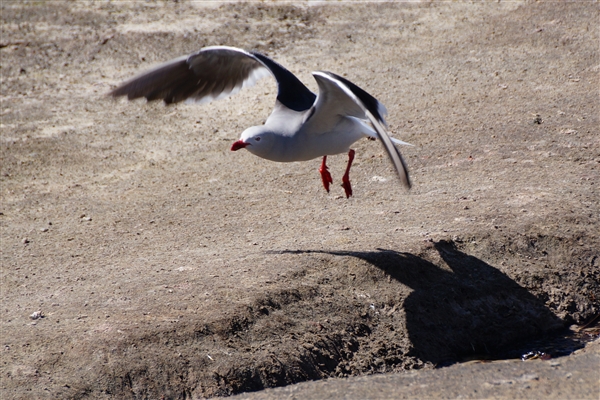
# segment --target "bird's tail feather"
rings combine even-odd
[[[398,139],[391,137],[389,138],[395,143],[393,144],[402,145],[414,146],[414,145],[407,142],[402,141]]]

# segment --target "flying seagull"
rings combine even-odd
[[[190,55],[174,59],[134,78],[113,90],[110,94],[114,97],[127,96],[129,100],[144,97],[149,101],[163,100],[167,105],[185,100],[202,103],[227,97],[269,75],[277,80],[278,92],[274,108],[264,125],[247,128],[233,144],[230,150],[235,151],[244,148],[256,156],[279,162],[306,161],[323,156],[319,171],[325,188],[329,193],[329,186],[333,181],[326,164],[327,155],[348,153],[348,161],[342,184],[347,198],[353,194],[348,174],[356,152],[349,147],[363,137],[380,139],[401,181],[407,188],[411,186],[405,162],[394,144],[409,144],[388,136],[384,116],[388,112],[380,102],[361,88],[344,78],[331,72],[317,71],[312,73],[319,87],[319,94],[314,94],[294,75],[278,63],[262,54],[224,46],[210,46]]]

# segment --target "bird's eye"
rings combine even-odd
[[[257,142],[261,140],[261,138],[260,137],[256,137],[255,140],[256,142],[257,140]]]

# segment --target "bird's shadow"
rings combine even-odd
[[[500,358],[508,354],[506,350],[523,341],[539,338],[546,334],[563,329],[565,324],[547,308],[543,302],[502,272],[483,261],[461,251],[452,242],[440,241],[432,245],[449,269],[440,267],[425,259],[411,254],[382,249],[368,252],[307,250],[284,251],[288,253],[322,253],[337,256],[349,256],[359,258],[380,269],[397,281],[409,287],[413,290],[404,302],[407,332],[413,347],[409,354],[422,360],[441,365],[472,355],[483,355]]]

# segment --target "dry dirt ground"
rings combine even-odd
[[[432,399],[436,398],[453,399],[561,399],[597,399],[600,392],[599,374],[600,368],[600,341],[597,340],[567,357],[526,363],[519,360],[498,360],[491,362],[460,363],[446,368],[424,370],[353,377],[342,379],[336,378],[300,383],[283,387],[243,393],[235,396],[235,400],[324,399]]]
[[[599,8],[597,2],[422,3],[414,4],[213,4],[185,2],[2,2],[1,7],[1,292],[1,398],[195,398],[226,395],[309,380],[431,368],[474,357],[495,357],[529,340],[551,336],[570,325],[587,323],[600,313],[600,237]],[[320,184],[319,161],[289,164],[272,163],[228,148],[246,127],[264,122],[274,102],[275,83],[267,79],[229,99],[209,104],[165,106],[157,103],[114,101],[104,96],[118,83],[154,65],[209,45],[229,45],[265,52],[286,66],[316,91],[312,70],[329,70],[345,76],[379,98],[387,106],[392,134],[416,146],[402,148],[415,186],[408,192],[401,187],[379,143],[365,140],[356,144],[357,159],[351,175],[355,196],[347,200],[337,184],[328,195]],[[335,155],[330,161],[333,178],[339,182],[347,157]]]

